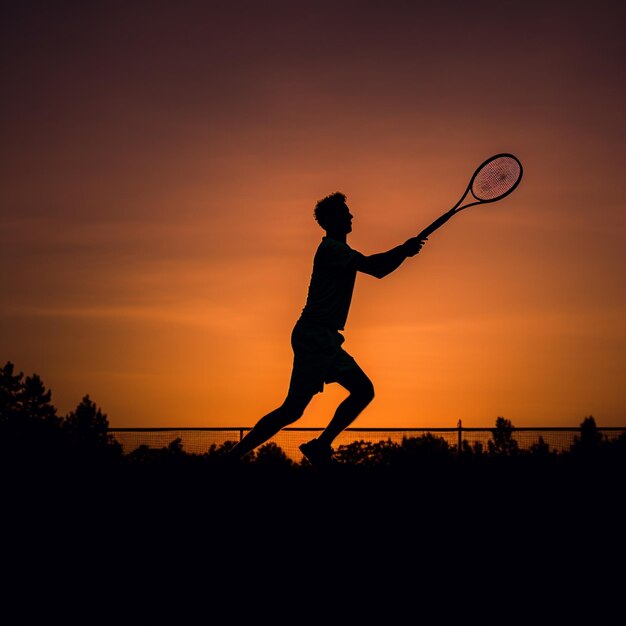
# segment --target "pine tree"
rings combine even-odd
[[[23,373],[14,374],[14,364],[8,361],[0,371],[0,424],[4,424],[15,419],[19,412],[23,387]]]
[[[21,411],[24,419],[41,422],[49,427],[55,427],[60,426],[61,421],[57,414],[57,410],[51,403],[51,390],[46,390],[41,378],[36,374],[25,378],[21,400]]]
[[[62,425],[73,444],[83,453],[98,452],[120,454],[122,450],[121,446],[113,436],[108,434],[108,417],[91,399],[89,395],[85,395],[74,411],[70,412],[65,418]]]

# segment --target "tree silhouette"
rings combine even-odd
[[[80,452],[81,456],[92,455],[119,455],[122,451],[121,446],[113,436],[108,433],[108,416],[102,412],[90,398],[89,395],[85,395],[74,411],[68,413],[62,423],[62,427],[76,451]]]
[[[62,439],[59,426],[61,422],[55,407],[51,403],[51,391],[46,389],[40,377],[36,373],[25,378],[22,372],[14,375],[14,365],[8,361],[0,372],[0,431],[4,458],[35,470],[35,465],[50,463],[55,457],[60,458],[62,451]]]
[[[335,454],[336,459],[340,462],[346,464],[363,467],[378,467],[386,465],[392,455],[393,451],[397,451],[399,445],[395,443],[390,440],[378,442],[372,442],[361,440],[345,444],[339,446]]]
[[[9,466],[19,460],[22,452],[18,434],[21,426],[20,416],[21,398],[23,386],[23,373],[14,374],[14,364],[8,361],[0,371],[0,464]]]
[[[600,453],[604,439],[602,434],[598,429],[595,420],[593,416],[586,416],[580,426],[580,436],[575,436],[571,448],[573,453],[580,456],[594,456]]]
[[[25,378],[21,396],[21,406],[20,408],[24,418],[43,423],[52,428],[57,427],[61,424],[61,420],[57,415],[57,410],[51,403],[51,390],[46,389],[39,375],[34,374]]]
[[[83,442],[92,445],[105,445],[109,442],[108,427],[108,419],[89,397],[89,395],[85,395],[74,411],[69,413],[66,417],[63,424],[64,429],[68,432],[75,441]]]
[[[403,438],[401,448],[405,453],[418,455],[423,459],[438,459],[447,458],[450,454],[450,447],[447,441],[442,437],[433,435],[432,433],[426,433],[418,437],[408,437]]]
[[[545,462],[555,460],[557,456],[557,451],[550,448],[549,444],[545,441],[543,437],[539,436],[537,441],[529,446],[528,453],[535,461]]]
[[[460,457],[466,459],[474,459],[481,458],[485,454],[483,442],[477,440],[471,443],[466,439],[462,440],[460,452]]]
[[[280,447],[275,443],[270,441],[260,446],[256,452],[254,463],[260,466],[282,469],[286,469],[292,467],[294,463]]]
[[[513,437],[514,428],[511,421],[499,416],[496,420],[496,427],[492,431],[492,440],[488,440],[488,451],[491,456],[515,456],[519,451],[518,443]]]
[[[8,361],[0,371],[0,424],[6,424],[13,420],[19,412],[23,385],[23,373],[14,374],[14,364]]]

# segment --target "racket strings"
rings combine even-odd
[[[496,199],[506,194],[515,186],[521,175],[521,169],[519,164],[515,159],[508,156],[501,156],[485,164],[476,174],[473,181],[471,189],[472,193],[478,200],[485,201]]]

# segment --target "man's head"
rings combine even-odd
[[[346,203],[346,195],[340,192],[336,192],[328,196],[317,202],[314,212],[314,216],[319,225],[328,233],[341,234],[346,234],[352,231],[352,217]]]

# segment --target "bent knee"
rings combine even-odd
[[[375,393],[373,383],[369,379],[360,386],[356,395],[364,404],[368,404],[374,399]]]
[[[282,424],[281,428],[286,426],[296,421],[301,418],[308,403],[303,400],[301,401],[288,399],[281,405],[281,414],[280,416]]]

